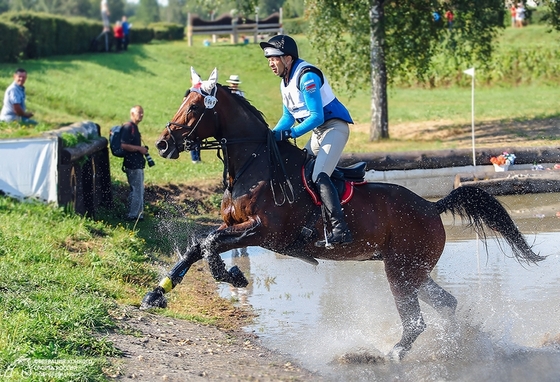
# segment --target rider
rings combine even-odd
[[[277,141],[288,137],[297,138],[312,130],[312,135],[305,147],[308,153],[313,153],[316,157],[312,178],[316,185],[332,226],[332,231],[328,236],[328,242],[334,244],[348,243],[352,241],[352,235],[346,223],[337,191],[330,178],[341,156],[349,135],[349,124],[353,122],[347,109],[335,96],[327,80],[318,68],[299,58],[297,44],[289,35],[276,35],[267,42],[259,43],[274,74],[282,78],[280,87],[283,100],[283,114],[273,130]],[[316,243],[317,246],[325,246],[327,241],[321,240]]]

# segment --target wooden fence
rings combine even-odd
[[[235,18],[227,14],[221,16],[217,19],[212,21],[204,20],[196,15],[188,14],[188,22],[187,31],[188,45],[192,47],[192,41],[193,35],[212,35],[212,40],[215,44],[218,35],[230,35],[230,42],[234,44],[238,43],[240,35],[246,39],[250,38],[247,36],[253,36],[253,42],[257,43],[259,39],[259,35],[268,34],[282,34],[282,7],[279,11],[260,21],[258,17],[254,20],[249,19]]]

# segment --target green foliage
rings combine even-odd
[[[0,62],[16,62],[27,45],[29,40],[29,31],[24,27],[15,23],[13,23],[7,20],[0,20]]]
[[[148,27],[140,27],[135,25],[130,31],[130,42],[133,44],[144,44],[148,43],[154,39],[155,32],[152,28]]]
[[[320,1],[312,0],[309,4],[309,33],[311,42],[318,52],[317,61],[331,73],[333,81],[353,92],[360,86],[366,86],[370,83],[372,43],[380,43],[383,49],[383,57],[389,82],[400,76],[416,77],[420,83],[425,81],[430,70],[431,62],[438,52],[445,51],[451,58],[455,69],[474,63],[487,63],[493,50],[493,43],[499,29],[503,27],[504,13],[503,3],[499,0],[484,0],[473,3],[468,0],[455,0],[451,3],[455,14],[455,22],[452,34],[443,25],[433,22],[432,11],[438,11],[442,16],[445,11],[438,1],[426,1],[410,0],[398,3],[390,2],[373,2],[381,5],[379,9],[380,14],[379,36],[372,40],[372,25],[369,13],[376,10],[369,0],[359,0],[351,2]]]
[[[91,39],[97,36],[102,27],[102,23],[80,18],[69,19],[44,13],[26,12],[20,12],[16,13],[8,13],[1,15],[1,20],[6,20],[19,25],[27,30],[28,36],[27,43],[22,50],[24,58],[36,58],[62,54],[72,54],[81,53],[89,51]],[[0,46],[0,50],[4,50],[3,46]]]
[[[307,32],[308,24],[304,17],[298,17],[300,18],[284,19],[282,25],[285,34],[291,35],[298,34],[304,34]]]
[[[146,24],[150,24],[151,23],[160,21],[159,12],[159,6],[156,0],[140,0],[136,16],[139,20]]]
[[[182,24],[178,24],[163,22],[156,23],[152,23],[147,27],[154,30],[154,40],[180,40],[184,39],[185,35],[185,28]]]

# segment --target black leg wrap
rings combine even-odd
[[[166,299],[164,295],[164,291],[162,287],[158,286],[151,291],[146,294],[141,302],[140,309],[144,310],[152,308],[167,308],[167,303]]]
[[[248,285],[248,281],[241,270],[237,266],[233,266],[228,272],[230,275],[232,280],[231,283],[234,287],[245,287]]]
[[[229,283],[236,287],[244,287],[248,285],[248,281],[247,280],[241,271],[237,266],[232,267],[230,271],[226,271],[225,264],[219,255],[215,253],[211,253],[207,258],[210,270],[212,275],[216,281],[225,282]]]

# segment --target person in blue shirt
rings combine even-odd
[[[35,114],[26,110],[26,96],[24,84],[25,84],[27,77],[26,69],[18,68],[13,75],[14,80],[11,85],[9,85],[5,92],[2,109],[0,111],[0,121],[7,122],[17,122],[23,125],[36,125],[38,122],[30,118]]]
[[[126,50],[129,44],[129,37],[131,25],[128,21],[126,15],[124,15],[123,17],[122,15],[122,19],[121,23],[124,35],[123,42],[123,49]]]
[[[315,245],[323,247],[327,244],[343,244],[352,242],[352,235],[347,225],[338,194],[330,178],[340,158],[349,136],[349,123],[354,123],[347,109],[335,96],[326,78],[318,68],[299,58],[297,43],[288,35],[276,35],[266,42],[261,42],[260,45],[273,73],[281,78],[280,86],[283,102],[283,114],[273,130],[276,139],[281,140],[287,137],[296,138],[312,131],[311,139],[307,142],[305,149],[316,157],[312,178],[315,183],[323,205],[331,223],[332,231],[325,240],[318,241]]]

